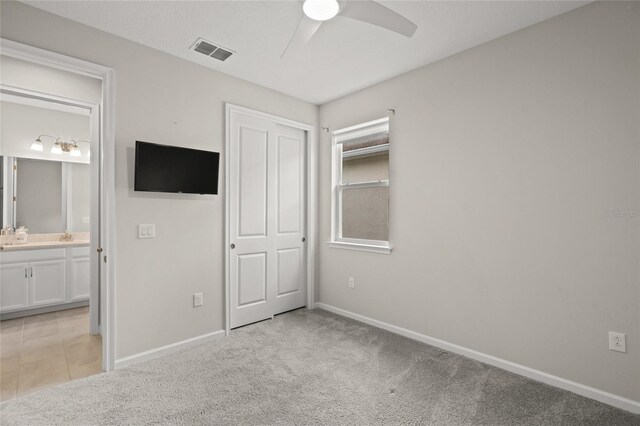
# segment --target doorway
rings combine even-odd
[[[43,292],[28,293],[29,300],[41,303],[31,315],[7,324],[5,328],[14,331],[37,328],[36,323],[50,321],[49,330],[32,332],[43,336],[54,329],[75,329],[76,334],[80,325],[90,324],[89,333],[83,336],[65,332],[66,339],[90,340],[88,336],[100,337],[100,343],[91,355],[98,357],[97,371],[111,371],[114,367],[115,343],[114,326],[114,215],[114,121],[113,85],[115,73],[110,68],[0,38],[1,52],[5,65],[14,61],[32,64],[45,84],[36,91],[28,85],[7,82],[8,73],[3,73],[2,98],[20,99],[24,104],[48,103],[52,108],[86,115],[90,122],[89,143],[79,142],[70,144],[63,136],[60,140],[43,138],[39,141],[32,139],[29,143],[41,142],[48,151],[57,143],[63,155],[77,156],[76,144],[82,156],[91,156],[90,164],[87,164],[90,186],[90,212],[75,209],[75,197],[86,191],[81,185],[72,186],[78,179],[87,184],[87,172],[80,167],[65,165],[61,167],[64,177],[61,192],[67,192],[66,202],[62,203],[60,217],[65,217],[66,225],[76,223],[91,228],[86,231],[88,243],[83,247],[84,239],[75,240],[74,232],[61,233],[60,237],[71,238],[70,247],[40,252],[47,256],[58,256],[65,250],[64,262],[44,259],[39,271],[35,263],[23,271],[32,282],[26,286],[31,290],[48,273],[65,283],[65,290],[54,298]],[[57,78],[46,79],[47,75],[56,76],[62,73],[82,79],[95,79],[98,83],[96,101],[81,101],[65,96],[59,90],[67,86],[56,84]],[[64,311],[50,310],[51,301],[63,298],[70,303]],[[5,257],[11,250],[3,250],[0,256]],[[3,216],[8,207],[3,201]],[[3,166],[3,176],[7,176],[8,170]],[[80,278],[86,275],[91,276],[87,281]],[[88,298],[91,306],[83,306]],[[27,150],[39,151],[28,145]],[[3,184],[3,192],[9,188]],[[3,357],[3,372],[6,364]],[[12,157],[21,156],[13,152]],[[76,240],[80,246],[73,246]]]
[[[309,215],[310,165],[312,150],[313,126],[229,104],[227,108],[226,191],[227,217],[227,330],[270,318],[279,313],[311,305],[313,299],[312,222]]]
[[[100,167],[98,106],[50,96],[0,84],[0,102],[2,106],[2,145],[0,149],[3,165],[3,195],[3,234],[0,243],[0,310],[3,366],[7,372],[2,377],[4,397],[18,396],[60,383],[98,373],[103,370],[99,307],[100,279],[100,265],[97,253],[90,249],[91,244],[100,246],[99,231]]]

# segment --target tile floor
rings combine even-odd
[[[61,383],[95,374],[101,371],[101,336],[93,336],[89,334],[89,314],[88,307],[77,308],[0,322],[0,400],[3,401]]]

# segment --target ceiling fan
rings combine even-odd
[[[303,5],[303,15],[289,43],[282,54],[281,59],[289,49],[294,50],[309,41],[325,21],[338,17],[344,17],[368,23],[392,31],[410,38],[416,31],[417,25],[401,15],[373,0],[341,1],[340,3],[336,0],[306,0]]]

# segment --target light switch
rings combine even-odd
[[[155,224],[139,224],[138,227],[138,239],[148,239],[155,238]]]
[[[90,222],[90,217],[84,216],[82,218],[82,224],[89,224]]]

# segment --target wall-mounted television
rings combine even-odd
[[[219,152],[207,151],[136,141],[135,168],[135,174],[134,191],[202,194],[218,194]]]

